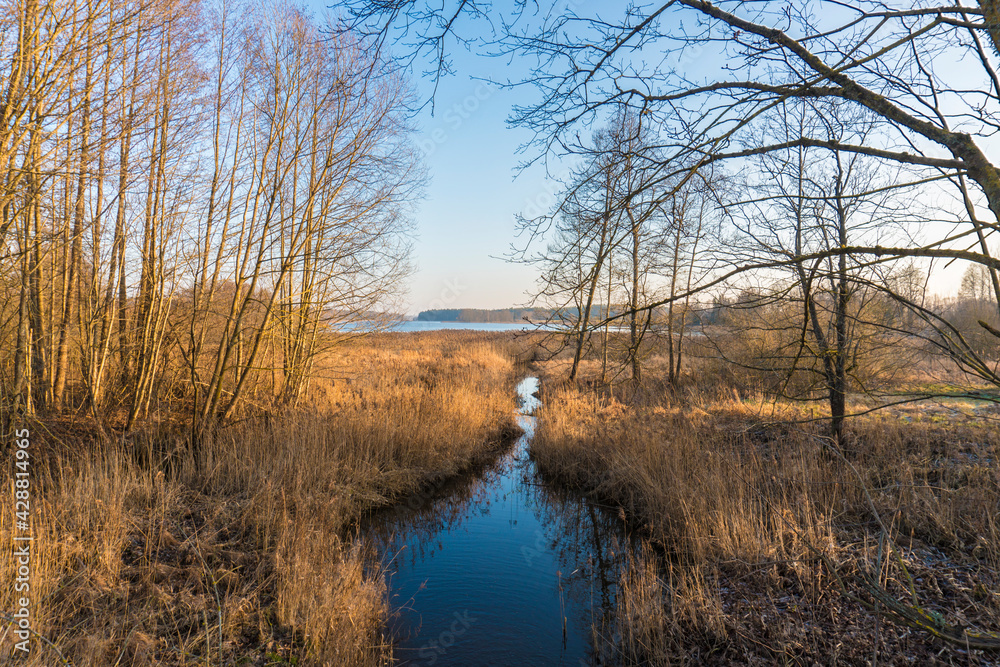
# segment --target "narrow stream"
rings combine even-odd
[[[518,421],[525,434],[491,467],[373,514],[361,530],[376,546],[386,569],[394,615],[389,626],[399,665],[511,666],[516,665],[595,665],[593,627],[607,628],[614,605],[615,588],[632,543],[618,514],[587,501],[582,496],[547,487],[528,455],[536,421],[538,379],[529,376],[516,387],[521,406]]]

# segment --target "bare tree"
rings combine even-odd
[[[894,185],[899,179],[885,172],[864,155],[797,146],[756,156],[745,180],[743,200],[731,202],[730,209],[744,242],[745,255],[737,254],[736,261],[768,257],[796,259],[809,252],[824,252],[862,241],[874,244],[905,235],[906,225],[918,222],[917,209],[910,200],[903,200],[906,190]],[[846,254],[832,254],[809,262],[794,262],[787,266],[788,279],[775,274],[776,296],[789,303],[800,304],[776,311],[782,321],[774,326],[787,327],[791,336],[772,352],[772,364],[786,375],[780,392],[787,394],[794,375],[805,368],[816,372],[830,411],[832,436],[841,442],[849,385],[864,387],[861,357],[868,372],[883,370],[871,355],[874,346],[889,344],[888,332],[873,334],[871,310],[879,308],[878,292],[888,287],[881,267],[863,266]],[[843,142],[853,137],[863,140],[872,127],[870,120],[853,114],[843,118],[840,106],[792,101],[775,108],[769,115],[772,121],[763,140],[778,143],[793,137],[824,133],[832,141]]]
[[[652,321],[652,313],[640,310],[649,296],[648,279],[652,268],[660,265],[657,254],[663,250],[662,226],[667,218],[658,191],[642,189],[639,185],[645,172],[636,161],[637,145],[648,140],[648,133],[636,119],[626,115],[617,118],[606,128],[595,133],[591,152],[572,180],[561,203],[553,213],[521,221],[531,239],[539,238],[551,220],[556,219],[556,239],[535,261],[543,267],[543,296],[555,300],[556,311],[565,315],[564,305],[573,299],[575,316],[571,328],[574,351],[569,380],[575,380],[584,350],[595,327],[592,322],[605,325],[604,345],[605,371],[608,345],[608,314],[615,285],[614,265],[629,267],[619,276],[629,318],[629,340],[625,360],[636,382],[641,378],[640,345]],[[603,312],[595,319],[595,308],[599,284],[606,269],[608,284]]]
[[[543,156],[555,152],[587,154],[588,146],[577,138],[579,127],[628,107],[659,127],[664,140],[654,148],[662,167],[659,179],[648,179],[649,187],[682,183],[707,165],[799,146],[866,155],[889,164],[912,166],[913,181],[948,190],[957,205],[941,212],[941,218],[957,215],[962,224],[953,234],[897,247],[854,246],[835,250],[885,261],[903,257],[961,258],[988,266],[995,294],[1000,294],[999,265],[987,245],[1000,213],[1000,177],[984,146],[995,130],[1000,91],[995,52],[1000,41],[993,5],[888,4],[865,0],[849,3],[821,3],[792,7],[778,3],[709,2],[702,0],[678,0],[666,3],[626,7],[596,16],[570,9],[544,8],[532,16],[526,5],[514,10],[516,17],[493,16],[493,24],[506,28],[491,51],[528,56],[539,64],[524,83],[538,87],[540,102],[516,110],[512,122],[534,131]],[[878,129],[861,143],[841,142],[822,135],[803,135],[776,143],[757,142],[764,111],[795,98],[838,100],[878,118]],[[351,25],[388,35],[405,19],[409,33],[419,35],[416,45],[440,56],[446,40],[464,25],[453,18],[442,25],[442,13],[413,0],[380,3],[346,0]],[[688,77],[689,66],[698,59],[725,59],[728,65],[699,80]],[[959,85],[949,68],[959,60],[968,63]],[[465,16],[471,20],[481,16],[484,9],[475,5]],[[435,23],[447,27],[442,32],[421,28]]]
[[[15,0],[0,9],[0,56],[8,73],[0,109],[0,168],[5,182],[0,196],[0,263],[18,279],[0,333],[10,338],[11,362],[2,364],[5,404],[20,411],[88,408],[98,422],[119,417],[127,429],[158,405],[190,408],[195,433],[249,405],[295,404],[307,388],[316,356],[334,340],[341,324],[389,308],[408,269],[408,211],[423,177],[409,142],[405,109],[409,94],[405,79],[381,66],[379,58],[347,35],[333,40],[306,14],[280,2],[258,5],[163,0],[141,3],[95,0],[51,4]],[[182,373],[190,380],[190,391],[176,383]]]
[[[194,389],[199,428],[232,414],[261,370],[268,349],[280,365],[281,379],[273,389],[282,403],[295,403],[304,388],[321,338],[337,321],[380,306],[406,271],[406,203],[421,177],[405,141],[405,127],[401,113],[407,92],[398,77],[370,78],[371,64],[362,49],[343,38],[333,48],[301,12],[275,5],[251,13],[237,40],[228,36],[230,18],[222,14],[215,54],[216,65],[211,157],[213,165],[205,211],[199,227],[191,298],[195,316],[187,330],[186,356]]]

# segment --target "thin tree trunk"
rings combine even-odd
[[[92,30],[88,30],[87,41],[85,52],[86,64],[82,104],[82,116],[79,132],[81,145],[78,166],[78,175],[73,206],[73,220],[69,259],[65,284],[64,304],[60,328],[56,367],[56,374],[53,391],[53,407],[58,410],[64,408],[64,396],[69,368],[68,352],[70,331],[79,318],[80,294],[79,285],[80,273],[82,269],[82,245],[85,210],[85,200],[90,154],[91,126],[91,102],[93,71],[92,44]],[[67,141],[68,148],[73,142],[68,136]],[[69,132],[73,131],[72,122],[68,125]]]
[[[831,431],[837,444],[843,444],[843,427],[846,410],[846,398],[847,382],[846,373],[848,338],[847,323],[849,300],[850,296],[846,255],[842,253],[838,257],[837,284],[837,300],[835,318],[836,356],[835,360],[832,385],[830,389]],[[843,170],[839,154],[837,154],[837,178],[835,184],[835,190],[838,231],[838,240],[840,247],[846,247],[848,242],[847,227],[847,213],[843,195]]]
[[[632,272],[630,303],[630,345],[628,355],[632,373],[632,380],[637,385],[641,380],[641,365],[639,351],[641,336],[639,329],[639,312],[640,260],[640,234],[639,225],[632,213],[629,206],[625,206],[631,226],[631,238],[632,242],[631,255],[632,264],[631,268]]]

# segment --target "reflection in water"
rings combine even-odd
[[[527,454],[536,421],[538,379],[529,377],[517,386],[521,405],[520,424],[524,432],[512,449],[491,467],[373,514],[360,530],[377,548],[387,572],[392,607],[398,611],[389,625],[401,665],[594,665],[591,627],[609,627],[618,576],[635,546],[618,515],[584,500],[581,496],[546,487]]]

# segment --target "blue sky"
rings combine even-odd
[[[418,131],[412,139],[424,157],[429,179],[424,199],[416,205],[413,262],[415,269],[403,302],[406,313],[414,315],[428,308],[505,308],[528,303],[538,272],[532,267],[503,260],[516,240],[516,215],[529,207],[548,211],[556,185],[545,178],[544,168],[533,168],[515,177],[516,167],[525,158],[516,151],[531,135],[505,126],[513,105],[524,102],[531,92],[524,87],[513,90],[490,85],[483,80],[518,80],[527,70],[504,60],[475,54],[451,42],[449,56],[456,73],[442,77],[435,93],[432,79],[420,75],[430,62],[418,59],[410,78],[419,101],[436,100],[433,115],[428,104],[413,118]],[[303,0],[318,17],[327,12],[329,3],[319,0]],[[471,36],[483,29],[479,25],[462,27]]]
[[[450,56],[456,74],[441,78],[435,95],[433,81],[414,72],[413,84],[421,101],[436,98],[433,116],[429,104],[416,118],[418,133],[414,139],[424,156],[430,179],[425,199],[418,205],[416,215],[417,238],[414,249],[415,270],[405,304],[410,315],[426,309],[467,307],[478,308],[504,308],[527,303],[539,272],[534,267],[503,261],[516,237],[515,217],[519,212],[534,215],[549,212],[560,184],[546,176],[545,168],[539,165],[517,174],[516,167],[527,157],[535,157],[537,152],[518,153],[518,148],[532,137],[525,130],[507,128],[506,121],[514,105],[530,103],[534,91],[523,85],[512,89],[491,85],[488,80],[518,80],[528,72],[526,64],[475,54],[452,42]],[[947,268],[937,262],[929,285],[931,293],[954,295],[966,264],[959,262]],[[686,63],[691,75],[719,63],[719,56],[702,53],[697,62]],[[567,168],[551,161],[549,167],[556,174]],[[428,63],[416,63],[415,71]]]
[[[515,238],[517,213],[536,215],[550,210],[558,184],[548,177],[540,164],[517,174],[516,165],[537,153],[518,154],[518,148],[532,137],[524,130],[509,129],[505,123],[514,105],[530,103],[534,91],[527,87],[508,89],[489,84],[487,80],[519,80],[527,71],[527,64],[479,55],[451,42],[448,47],[455,74],[442,77],[435,93],[433,81],[419,72],[430,65],[426,60],[415,62],[412,82],[419,100],[428,100],[434,95],[434,114],[429,104],[414,118],[418,131],[413,140],[424,157],[429,177],[425,198],[417,204],[415,214],[414,271],[404,303],[405,312],[415,314],[422,310],[441,308],[504,308],[528,303],[537,278],[537,269],[503,260]],[[958,262],[943,272],[939,263],[930,287],[937,294],[954,294],[965,266]],[[693,76],[718,62],[718,56],[702,55],[686,65]],[[466,36],[474,36],[482,26],[464,26]],[[549,164],[555,174],[566,167]],[[310,2],[322,14],[316,0]]]
[[[505,122],[513,104],[526,92],[499,88],[476,78],[490,76],[490,68],[502,67],[504,61],[460,53],[456,59],[457,74],[441,80],[436,96],[434,116],[427,107],[416,117],[420,131],[414,141],[425,157],[430,179],[425,198],[417,207],[417,237],[414,256],[416,267],[408,299],[409,312],[442,307],[502,308],[525,303],[538,271],[502,260],[515,238],[515,216],[529,206],[549,199],[553,184],[545,178],[544,168],[534,167],[513,178],[520,160],[517,149],[529,137],[525,132],[506,128]],[[415,81],[419,94],[426,99],[432,91],[430,80]]]

